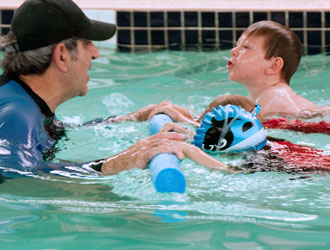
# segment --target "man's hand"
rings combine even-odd
[[[184,159],[185,155],[183,151],[178,144],[175,144],[175,141],[184,141],[184,136],[180,134],[171,132],[172,133],[160,133],[141,140],[136,143],[126,150],[114,156],[107,158],[104,162],[102,166],[102,173],[107,175],[111,175],[116,174],[122,171],[127,170],[134,168],[145,168],[148,164],[151,159],[156,155],[162,153],[171,153],[175,154],[178,159]]]

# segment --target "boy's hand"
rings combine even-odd
[[[153,110],[149,113],[148,120],[149,120],[155,115],[161,113],[165,114],[171,117],[172,120],[176,122],[182,122],[190,124],[197,126],[199,126],[199,124],[192,116],[189,111],[182,107],[175,104],[171,104],[170,102],[166,100],[156,105],[155,106]]]

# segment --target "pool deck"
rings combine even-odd
[[[330,10],[330,0],[249,0],[174,0],[164,0],[160,1],[150,0],[73,0],[83,9],[91,9],[124,10],[137,10],[162,11],[167,10],[171,11],[178,10],[207,11],[251,11],[249,10],[258,11],[265,11],[269,10],[276,11],[302,11],[306,10],[311,11],[319,11]],[[0,9],[16,9],[24,0],[0,0]]]

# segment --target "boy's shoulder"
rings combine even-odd
[[[286,87],[269,89],[262,94],[259,98],[258,102],[261,104],[263,112],[265,116],[276,115],[283,115],[287,116],[298,117],[300,113],[304,110],[312,110],[317,108],[318,106],[310,101],[294,92],[289,86]]]

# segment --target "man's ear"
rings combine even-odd
[[[270,58],[270,63],[266,70],[266,74],[270,75],[274,75],[278,73],[280,73],[283,68],[284,64],[282,57],[275,57],[271,59]]]
[[[62,72],[67,72],[68,68],[68,64],[71,58],[71,56],[69,52],[63,43],[59,43],[55,46],[53,54],[53,61],[59,70],[64,71]]]

